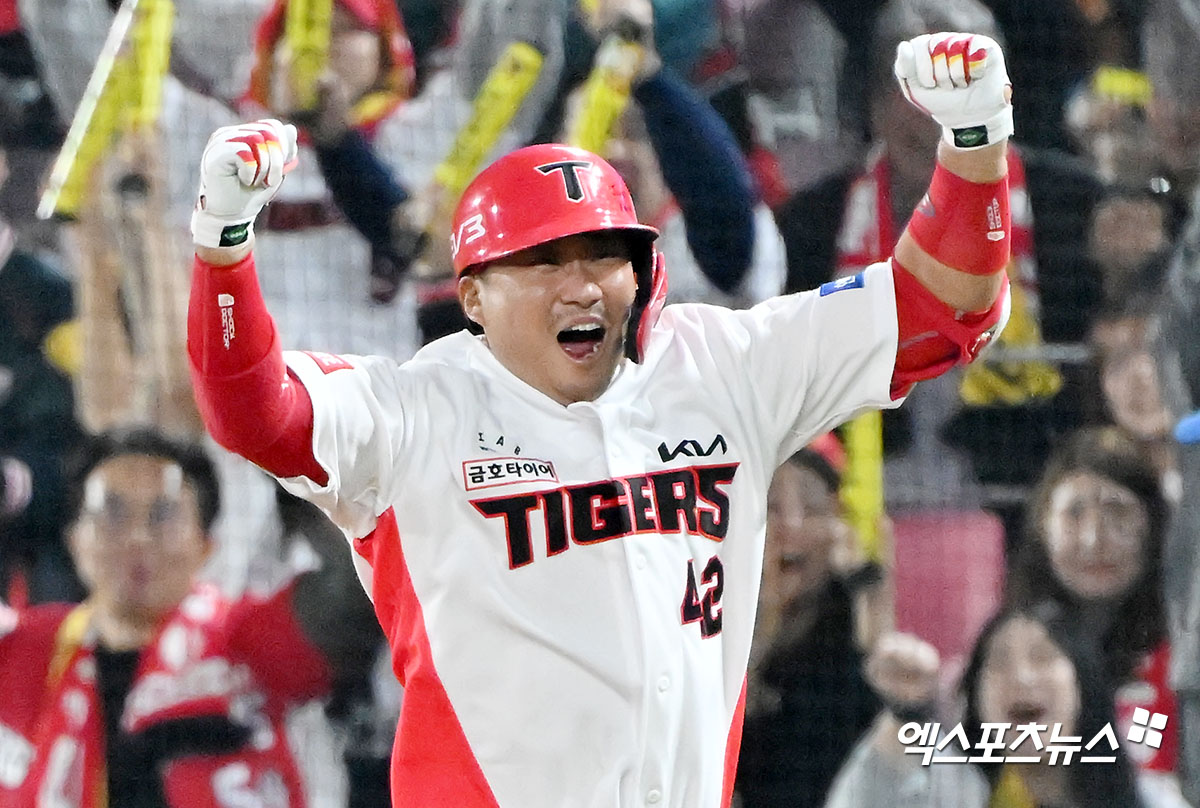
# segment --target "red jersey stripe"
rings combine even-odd
[[[375,610],[393,654],[393,668],[405,689],[391,766],[392,808],[498,808],[498,804],[473,753],[434,666],[422,612],[409,575],[393,510],[389,509],[380,516],[374,531],[354,543],[355,550],[372,566],[372,579],[393,582],[386,590],[376,589]]]

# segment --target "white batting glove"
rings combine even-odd
[[[997,42],[986,36],[951,32],[921,35],[898,45],[894,71],[902,91],[910,102],[941,124],[945,141],[958,149],[975,149],[1000,142],[1013,134],[1013,112],[1009,99],[1011,86],[1001,49]]]
[[[208,247],[229,247],[244,243],[251,235],[253,220],[276,193],[286,174],[297,162],[297,128],[274,119],[264,119],[253,123],[219,128],[209,139],[201,160],[199,196],[190,224],[195,244]]]

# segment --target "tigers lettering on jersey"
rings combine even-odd
[[[641,533],[669,533],[684,532],[720,542],[726,537],[730,515],[730,501],[722,486],[734,480],[738,464],[686,467],[496,498],[472,500],[471,504],[484,518],[502,518],[506,537],[510,569],[517,569],[534,561],[530,514],[539,511],[544,521],[547,557],[569,550],[570,543],[588,545]]]

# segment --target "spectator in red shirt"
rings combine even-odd
[[[327,692],[338,634],[312,596],[316,582],[309,573],[271,591],[255,591],[232,599],[194,580],[213,547],[208,532],[220,506],[215,470],[203,451],[148,430],[102,434],[88,443],[73,481],[71,550],[91,596],[80,606],[39,606],[17,615],[0,615],[0,711],[0,804],[70,806],[74,808],[237,805],[304,806],[306,802],[298,769],[287,746],[284,720],[289,707]]]

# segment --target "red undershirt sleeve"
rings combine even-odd
[[[326,473],[317,462],[312,451],[313,407],[308,391],[286,367],[275,326],[262,298],[251,255],[231,267],[216,267],[195,258],[188,314],[188,354],[195,396],[202,419],[217,442],[278,477],[304,476],[322,486],[329,481]]]

